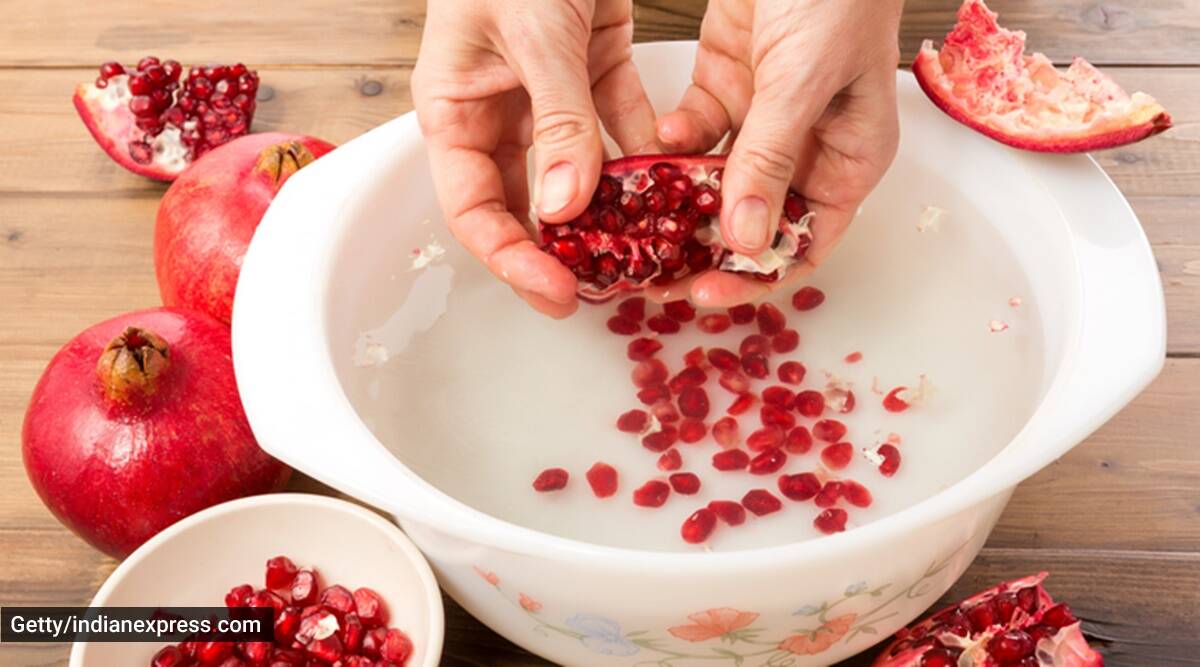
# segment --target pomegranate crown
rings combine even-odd
[[[100,380],[103,393],[113,402],[124,405],[131,405],[141,398],[149,397],[157,391],[162,378],[170,367],[169,350],[166,341],[155,333],[136,327],[129,327],[107,344],[97,363],[97,374]]]

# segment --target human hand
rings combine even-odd
[[[788,186],[796,188],[815,215],[811,230],[815,238],[803,262],[795,266],[784,281],[767,283],[726,272],[708,271],[687,281],[694,303],[719,308],[758,299],[774,288],[794,283],[824,260],[846,230],[863,199],[878,182],[894,157],[898,141],[895,82],[901,0],[711,0],[702,24],[692,82],[677,110],[658,119],[658,140],[669,153],[709,152],[730,131],[735,137],[722,182],[721,234],[727,245],[739,253],[755,256],[773,240]],[[659,299],[679,298],[680,284],[651,289],[650,295]]]
[[[603,153],[598,118],[625,153],[656,152],[654,114],[631,59],[632,0],[439,0],[429,2],[425,30],[411,85],[419,122],[428,142],[432,172],[442,210],[452,233],[466,248],[537,310],[555,317],[565,317],[577,308],[575,276],[554,258],[540,250],[525,227],[530,205],[525,156],[532,145],[535,165],[534,209],[542,222],[568,222],[584,211],[598,182]]]

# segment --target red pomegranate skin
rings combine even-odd
[[[229,327],[206,315],[164,307],[127,313],[88,328],[62,347],[50,362],[33,392],[21,433],[26,473],[42,500],[61,521],[93,546],[114,557],[123,557],[167,526],[197,511],[231,499],[278,490],[288,482],[291,470],[259,449],[243,411],[234,378]],[[169,367],[156,379],[154,393],[124,403],[107,396],[96,365],[109,342],[121,335],[130,326],[156,334],[168,344]]]
[[[279,133],[257,133],[238,138],[206,153],[174,181],[163,197],[157,214],[154,249],[155,269],[163,305],[183,307],[207,313],[224,322],[230,322],[235,289],[243,258],[254,233],[270,203],[292,173],[335,148],[332,144],[312,137]]]

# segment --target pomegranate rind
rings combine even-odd
[[[920,87],[937,107],[960,123],[1002,143],[1024,150],[1058,153],[1086,152],[1129,144],[1161,132],[1173,125],[1169,113],[1152,97],[1139,91],[1131,95],[1085,60],[1077,57],[1065,71],[1057,70],[1046,56],[1040,53],[1025,54],[1025,32],[1008,30],[998,25],[996,15],[980,0],[966,0],[958,11],[958,23],[947,36],[940,51],[926,39],[913,62],[913,72]]]
[[[127,170],[141,176],[165,182],[173,181],[191,163],[186,159],[159,160],[157,155],[154,161],[146,165],[134,161],[127,150],[129,143],[141,137],[143,133],[136,127],[134,114],[128,109],[128,91],[122,82],[115,82],[103,89],[91,84],[78,84],[73,97],[73,104],[86,128],[103,151],[115,162]]]

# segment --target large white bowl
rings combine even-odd
[[[507,638],[559,664],[827,665],[867,648],[919,614],[966,569],[983,544],[1016,485],[1073,447],[1136,395],[1159,372],[1165,353],[1164,305],[1155,262],[1135,216],[1104,173],[1088,157],[1032,155],[1008,149],[959,126],[931,106],[908,74],[899,73],[902,144],[896,163],[876,197],[894,198],[880,205],[916,214],[918,192],[957,198],[982,214],[973,224],[989,224],[1012,252],[1041,311],[1042,366],[1029,370],[1037,403],[1028,420],[999,455],[954,485],[894,515],[833,537],[783,546],[718,553],[672,553],[601,546],[550,535],[494,518],[441,492],[392,455],[363,420],[386,416],[361,401],[363,377],[349,359],[358,334],[386,319],[407,280],[412,250],[428,243],[431,228],[418,221],[440,220],[416,119],[411,113],[353,140],[292,178],[269,210],[244,261],[233,318],[234,365],[249,419],[263,447],[295,468],[392,513],[431,560],[444,588],[470,612]],[[656,107],[669,108],[686,85],[694,43],[640,44],[634,54]],[[691,624],[718,630],[711,637],[668,630]],[[733,626],[748,630],[733,644],[715,635]],[[459,251],[446,261],[468,262]]]

